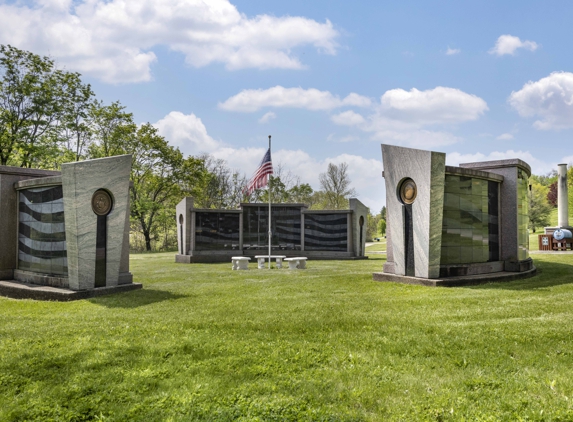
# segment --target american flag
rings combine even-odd
[[[268,182],[268,176],[273,174],[273,170],[271,158],[271,152],[270,147],[261,161],[257,170],[253,175],[250,180],[245,189],[245,193],[249,195],[256,189],[267,186]]]

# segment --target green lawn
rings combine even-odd
[[[573,255],[534,255],[541,274],[531,280],[466,288],[430,288],[371,281],[371,273],[381,269],[384,255],[374,255],[367,261],[309,261],[306,271],[270,270],[230,271],[231,264],[191,265],[175,264],[173,254],[132,255],[132,270],[136,280],[145,284],[141,291],[68,303],[52,303],[0,298],[0,421],[42,420],[129,420],[358,421],[362,420],[571,421],[573,417]]]
[[[380,241],[374,242],[374,244],[370,246],[366,247],[366,253],[371,252],[375,252],[386,251],[387,239],[382,237]]]

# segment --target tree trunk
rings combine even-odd
[[[148,230],[144,230],[143,232],[145,240],[146,247],[146,251],[150,252],[152,250],[151,245],[151,241],[150,234]]]

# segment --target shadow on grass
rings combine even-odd
[[[112,295],[96,297],[88,300],[91,303],[109,308],[135,308],[169,300],[175,300],[186,297],[186,295],[172,293],[172,292],[160,290],[155,290],[143,288],[144,289]]]
[[[537,274],[530,278],[508,282],[504,282],[490,283],[468,287],[474,289],[488,289],[511,290],[534,290],[541,289],[568,284],[573,284],[573,265],[555,262],[534,260],[534,264],[537,268]]]

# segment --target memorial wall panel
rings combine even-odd
[[[239,248],[240,226],[240,216],[238,213],[214,212],[196,212],[195,239],[195,246],[196,250],[230,250]]]
[[[346,252],[348,247],[348,215],[339,213],[333,214],[321,214],[305,213],[305,250],[312,251],[337,251]]]
[[[301,238],[301,207],[272,206],[272,218],[271,222],[272,228],[272,237],[271,248],[274,250],[300,250]],[[268,249],[268,205],[262,205],[260,206],[245,206],[243,212],[243,247],[246,249]]]
[[[18,269],[51,275],[64,276],[68,274],[67,252],[66,243],[62,186],[53,186],[38,188],[27,189],[19,191],[19,227],[18,250]]]
[[[499,187],[498,183],[476,178],[448,174],[445,178],[443,223],[442,230],[441,265],[448,265],[478,263],[499,260],[498,193]]]

